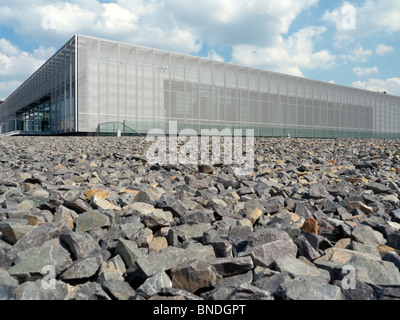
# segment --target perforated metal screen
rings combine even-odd
[[[11,131],[17,128],[21,110],[31,108],[44,97],[49,96],[51,103],[51,132],[95,132],[99,124],[110,122],[124,122],[138,132],[145,133],[151,129],[158,128],[168,131],[168,121],[178,121],[178,129],[193,128],[198,132],[202,129],[252,128],[258,136],[283,136],[290,133],[293,137],[400,137],[400,97],[372,92],[261,70],[253,69],[191,56],[80,35],[70,41],[0,106],[0,122],[2,130]]]

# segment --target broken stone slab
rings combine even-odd
[[[253,260],[254,265],[257,266],[272,267],[275,261],[279,258],[286,255],[296,255],[297,251],[297,247],[293,241],[281,240],[277,240],[275,241],[256,246],[240,254],[239,256],[250,255]]]
[[[95,195],[91,198],[90,202],[92,206],[96,209],[110,210],[114,210],[118,211],[122,209],[118,206],[109,201],[106,200],[99,196]]]
[[[19,285],[17,280],[13,277],[11,277],[9,273],[5,270],[1,268],[0,269],[0,300],[13,300],[14,298],[14,294]]]
[[[160,271],[155,274],[147,279],[146,280],[141,286],[137,288],[136,293],[146,298],[150,298],[150,297],[155,295],[159,292],[164,288],[172,288],[172,282],[169,276],[163,271]]]
[[[377,285],[388,286],[396,286],[400,285],[400,273],[396,266],[391,262],[372,259],[370,257],[361,255],[356,255],[349,260],[349,264],[355,266],[356,270],[356,278],[360,281]]]
[[[226,258],[218,258],[207,260],[207,264],[208,263],[214,266],[220,276],[227,277],[239,274],[245,273],[248,271],[253,269],[254,267],[253,261],[249,255],[244,257]]]
[[[95,275],[99,269],[99,268],[103,261],[103,259],[101,255],[98,254],[96,255],[80,259],[76,261],[69,267],[60,275],[60,279],[65,281],[72,280],[78,280],[87,279]]]
[[[256,230],[253,233],[249,234],[248,239],[247,248],[272,242],[279,240],[287,241],[288,243],[292,243],[293,241],[290,237],[287,232],[278,228],[272,227],[266,227],[264,228],[260,228]]]
[[[212,225],[209,223],[200,223],[198,224],[189,225],[187,224],[178,225],[171,228],[176,232],[177,236],[181,238],[183,241],[191,239],[195,240],[197,239],[201,239],[203,238],[203,234],[209,230],[212,229]]]
[[[293,278],[301,276],[317,276],[322,278],[320,279],[324,279],[327,283],[330,281],[330,277],[329,273],[324,270],[322,270],[311,264],[306,263],[295,257],[290,255],[286,255],[275,260],[274,269],[280,272],[289,274]]]
[[[30,248],[38,247],[53,239],[57,239],[62,231],[53,223],[47,223],[42,226],[36,228],[17,241],[6,253],[2,260],[2,265],[4,268],[11,267],[14,262],[16,258],[18,253]]]
[[[186,250],[180,248],[172,247],[168,247],[158,252],[152,252],[147,255],[141,256],[134,262],[134,266],[129,268],[126,273],[128,273],[138,277],[138,278],[145,279],[160,271],[164,271],[169,270],[188,259],[188,254]]]
[[[110,280],[123,281],[124,281],[124,276],[126,272],[126,268],[124,262],[118,253],[117,255],[107,261],[102,263],[99,270],[98,274],[96,278],[96,282],[102,284]]]
[[[120,239],[119,239],[115,250],[116,254],[120,255],[125,264],[128,268],[134,266],[136,261],[137,260],[141,257],[145,255],[145,251],[140,249],[137,244],[136,242],[130,240]]]
[[[379,232],[374,230],[370,227],[366,225],[358,225],[352,230],[351,234],[352,238],[361,243],[372,246],[377,247],[380,245],[384,245],[386,242],[386,240],[383,235]]]
[[[85,284],[75,292],[75,300],[111,300],[110,296],[109,296],[99,283],[94,282],[90,282]]]
[[[158,201],[155,207],[165,210],[169,211],[174,215],[172,216],[180,218],[186,213],[187,209],[181,203],[180,201],[170,195],[163,195]]]
[[[329,284],[322,280],[318,277],[312,276],[300,276],[302,277],[297,277],[289,281],[285,281],[280,287],[280,291],[279,295],[288,300],[306,300],[310,301],[321,300],[342,300],[342,296],[340,288],[336,286]]]
[[[72,265],[72,260],[67,250],[63,249],[60,245],[44,245],[46,246],[30,248],[18,253],[15,261],[15,265],[8,269],[7,271],[11,276],[15,276],[22,281],[24,281],[38,277],[42,277],[46,276],[48,272],[46,268],[49,266],[53,268],[57,276],[67,268]]]
[[[306,258],[311,261],[312,261],[320,257],[321,255],[310,243],[304,235],[299,235],[294,241],[298,248],[298,254],[305,257]]]
[[[373,191],[376,194],[387,193],[391,191],[391,189],[390,187],[380,183],[375,182],[371,182],[367,184],[366,183],[366,188]]]
[[[155,209],[155,210],[149,213],[144,215],[144,220],[143,218],[144,223],[148,228],[153,229],[159,229],[159,228],[171,226],[171,223],[175,222],[172,213],[168,211],[164,211],[159,209]]]
[[[43,286],[43,280],[29,281],[25,282],[20,285],[15,292],[15,300],[38,300],[42,301],[57,300],[68,300],[70,293],[70,286],[62,281],[54,279],[54,288]]]
[[[125,301],[126,300],[132,300],[136,294],[135,290],[126,282],[122,280],[108,280],[108,281],[103,282],[102,287],[107,294],[112,298],[119,300]]]
[[[213,259],[216,257],[214,249],[211,245],[202,245],[201,243],[195,242],[191,242],[185,247],[183,248],[187,251],[188,255],[188,259],[193,259],[206,261],[209,259]]]
[[[86,232],[73,232],[69,229],[63,229],[60,236],[60,240],[65,247],[70,251],[73,259],[76,260],[84,258],[97,253],[101,253],[102,249],[98,243]]]
[[[255,301],[262,300],[274,300],[270,292],[266,291],[248,283],[243,283],[236,287],[233,291],[226,299],[227,300],[257,300]]]
[[[172,284],[174,288],[182,289],[187,291],[193,293],[201,289],[208,288],[212,288],[218,285],[222,278],[218,273],[216,269],[210,264],[204,261],[198,260],[188,260],[174,267],[171,271]]]
[[[37,227],[28,224],[28,221],[25,219],[8,219],[1,222],[0,223],[0,231],[2,234],[5,241],[12,245],[13,245],[20,239],[28,233]]]
[[[88,211],[81,214],[80,214],[76,220],[76,224],[75,231],[79,232],[83,232],[98,228],[104,227],[110,225],[109,217],[106,215],[102,213],[97,210],[91,210],[93,211]]]
[[[66,226],[72,230],[75,226],[75,222],[78,217],[78,214],[73,210],[67,208],[61,205],[57,208],[55,215],[54,213],[53,223],[57,226],[61,228],[65,226]]]

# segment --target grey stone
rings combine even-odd
[[[280,286],[284,283],[291,280],[292,278],[287,274],[279,273],[275,273],[277,274],[272,274],[268,276],[263,277],[254,282],[253,281],[253,285],[263,290],[270,292],[273,297],[278,296],[280,292]]]
[[[118,280],[108,280],[108,281],[103,282],[102,287],[108,295],[110,297],[119,300],[132,300],[134,297],[136,293],[135,291],[127,282]]]
[[[343,288],[343,286],[342,281],[337,280],[333,283],[341,289],[343,300],[358,300],[362,301],[377,300],[379,296],[379,293],[376,287],[375,288],[371,285],[364,282],[361,282],[356,279],[354,283],[354,287],[347,288]]]
[[[68,252],[59,245],[46,245],[46,246],[30,248],[18,253],[14,266],[7,270],[9,274],[18,278],[24,281],[31,279],[36,276],[44,277],[48,271],[44,271],[44,267],[51,266],[55,268],[56,276],[73,264]]]
[[[78,280],[82,279],[89,278],[95,275],[99,269],[100,265],[102,264],[103,260],[101,255],[95,255],[89,257],[83,258],[76,261],[60,275],[60,279],[65,280]]]
[[[212,225],[209,223],[198,223],[200,224],[187,225],[187,224],[175,226],[174,225],[173,229],[177,234],[177,236],[181,238],[183,241],[186,240],[192,239],[196,240],[197,239],[202,238],[204,233],[212,228]]]
[[[111,280],[124,281],[124,276],[126,272],[126,268],[124,262],[118,253],[117,255],[105,262],[103,262],[99,270],[98,275],[95,281],[101,284],[102,284],[107,281]]]
[[[47,223],[42,226],[37,227],[23,237],[14,245],[10,251],[15,252],[22,251],[30,248],[42,246],[46,242],[53,239],[58,238],[61,232],[61,231],[55,224],[51,223]]]
[[[355,255],[349,260],[349,264],[355,266],[357,278],[360,281],[377,285],[400,285],[400,275],[399,271],[395,265],[391,262],[378,260],[379,259],[372,259],[367,255]]]
[[[232,276],[227,276],[223,278],[219,285],[219,287],[227,287],[225,286],[231,287],[235,287],[239,284],[245,283],[249,283],[249,284],[253,283],[253,272],[252,270],[248,271],[249,272],[234,275]]]
[[[294,278],[290,281],[285,281],[280,287],[280,294],[284,299],[291,300],[342,300],[342,296],[340,288],[336,286],[329,284],[315,276],[302,276]]]
[[[255,246],[273,242],[279,240],[286,241],[289,243],[293,243],[293,241],[290,237],[285,231],[278,228],[272,227],[265,227],[267,228],[262,228],[257,230],[253,233],[248,236],[248,247],[255,247]]]
[[[375,182],[371,182],[367,184],[366,183],[366,188],[373,191],[375,194],[386,193],[392,190],[391,189],[391,188],[383,184]]]
[[[91,230],[96,228],[108,226],[110,225],[109,217],[106,215],[101,213],[97,210],[91,210],[80,214],[76,220],[76,231],[79,232],[83,232]]]
[[[173,215],[175,217],[181,218],[186,212],[186,208],[182,205],[180,201],[173,197],[169,195],[163,195],[159,200],[156,206],[158,208],[160,208],[164,210],[170,211]]]
[[[253,247],[242,254],[250,254],[251,258],[253,259],[254,265],[258,266],[262,266],[270,268],[277,259],[286,255],[291,255],[295,256],[297,252],[297,247],[290,238],[290,241],[284,240],[278,240]]]
[[[75,260],[87,257],[93,254],[98,253],[102,250],[100,246],[88,233],[84,232],[71,232],[67,229],[63,229],[63,233],[60,236],[60,240],[68,249],[71,253],[74,260]]]
[[[135,262],[134,266],[126,271],[138,277],[143,279],[147,278],[160,271],[165,271],[169,270],[188,259],[188,254],[186,250],[179,248],[172,247],[168,247],[158,252],[152,252],[147,255],[142,256],[138,258]]]
[[[239,285],[227,298],[227,300],[274,300],[270,292],[266,291],[255,286],[251,284],[246,283]]]
[[[199,243],[189,243],[187,247],[185,247],[186,252],[187,251],[188,255],[188,259],[206,260],[215,258],[216,256],[214,250],[214,248],[210,245],[203,245]]]
[[[280,272],[289,274],[293,278],[301,276],[317,276],[321,278],[326,279],[326,283],[330,281],[330,277],[329,273],[324,270],[319,269],[312,264],[308,264],[300,260],[295,257],[290,255],[286,255],[275,260],[275,269]]]
[[[155,210],[149,213],[145,214],[144,219],[144,223],[148,228],[153,229],[170,226],[173,221],[173,216],[171,212],[158,209]]]
[[[14,297],[15,290],[16,290],[18,286],[18,282],[15,278],[11,277],[7,271],[1,268],[0,269],[0,300],[12,300]]]
[[[172,282],[168,275],[163,271],[160,271],[148,278],[141,286],[137,288],[136,293],[145,297],[148,298],[156,294],[161,290],[164,288],[172,288]]]
[[[225,258],[219,258],[211,259],[206,262],[214,266],[218,273],[220,275],[224,277],[231,276],[244,273],[248,271],[253,269],[254,267],[253,261],[249,255],[245,257]]]
[[[105,292],[100,284],[95,282],[90,282],[85,284],[75,292],[75,300],[111,300],[110,296]]]
[[[400,271],[400,256],[395,252],[387,252],[383,258],[384,261],[392,262]]]
[[[175,298],[178,300],[182,300],[195,301],[204,300],[204,299],[192,293],[182,289],[174,288],[165,288],[161,289],[161,292],[149,299],[155,298],[157,301],[161,296],[161,299],[167,299],[172,300]]]
[[[326,189],[324,185],[325,184],[320,183],[310,184],[310,197],[316,199],[325,198],[329,196],[329,194]]]
[[[359,225],[353,229],[351,235],[355,240],[364,244],[377,247],[378,246],[386,243],[386,240],[383,235],[379,232],[374,230],[370,227],[366,225]]]
[[[65,283],[61,281],[54,279],[54,288],[48,288],[44,286],[42,280],[30,281],[25,282],[20,285],[15,292],[15,300],[39,300],[43,301],[58,300],[68,300],[70,292],[69,286]]]
[[[294,241],[298,248],[298,251],[299,255],[303,256],[309,260],[312,261],[320,257],[321,255],[310,243],[304,235],[299,235]]]
[[[205,213],[201,211],[195,211],[193,212],[188,212],[181,216],[180,220],[181,224],[194,224],[205,223],[209,223],[211,222],[209,217],[208,214]]]
[[[249,226],[234,226],[230,228],[228,237],[229,241],[233,243],[234,244],[233,248],[233,252],[236,254],[240,252],[244,251],[248,243],[248,239],[249,235],[253,233],[253,228]]]
[[[14,244],[26,234],[30,232],[37,227],[30,225],[28,225],[28,221],[24,219],[8,219],[1,222],[0,223],[0,232],[2,233],[4,240],[10,244]]]
[[[125,264],[128,268],[134,266],[136,261],[136,260],[145,255],[144,251],[140,250],[136,242],[128,240],[123,239],[119,239],[116,248],[115,252],[120,255]]]

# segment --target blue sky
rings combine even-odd
[[[320,0],[111,0],[71,0],[67,1],[45,0],[1,0],[0,5],[0,100],[8,96],[68,40],[77,33],[95,36],[210,58],[223,61],[376,91],[386,91],[391,94],[400,95],[400,63],[398,58],[400,50],[400,0],[356,0],[352,1]]]

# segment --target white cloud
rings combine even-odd
[[[364,63],[368,62],[369,58],[373,55],[373,51],[369,49],[364,49],[359,43],[358,46],[351,50],[349,54],[340,54],[339,57],[345,61],[349,61],[353,62]]]
[[[379,71],[378,67],[366,68],[358,67],[358,66],[353,68],[353,73],[354,73],[358,76],[356,77],[361,77],[369,75],[378,73]]]
[[[0,74],[3,78],[8,79],[23,77],[32,73],[38,69],[56,50],[53,48],[45,48],[41,46],[32,53],[22,51],[17,47],[12,44],[6,39],[0,39]]]
[[[0,82],[0,100],[2,101],[6,99],[9,95],[11,91],[12,92],[16,90],[22,83],[21,81],[13,80],[9,81]]]
[[[306,69],[310,70],[318,68],[332,68],[335,64],[336,58],[333,54],[326,50],[314,51],[314,42],[326,31],[325,27],[310,26],[299,31],[291,35],[286,39],[280,36],[280,41],[276,46],[270,47],[244,46],[246,45],[234,46],[232,54],[234,63],[249,65],[256,67],[266,68],[273,71],[276,71],[298,76],[303,76],[301,69]]]
[[[287,34],[292,23],[303,10],[317,4],[319,0],[288,0],[276,1],[254,0],[144,0],[118,0],[103,2],[99,0],[76,0],[55,2],[50,0],[24,1],[19,0],[3,0],[0,8],[1,24],[14,29],[17,33],[35,41],[40,40],[43,45],[62,44],[75,33],[79,33],[109,38],[122,41],[188,53],[198,53],[201,49],[205,38],[209,47],[223,46],[244,45],[270,46],[275,44],[281,34]]]
[[[208,53],[208,54],[207,58],[215,61],[224,62],[224,57],[220,56],[215,49],[211,49]]]
[[[352,83],[353,87],[359,88],[372,91],[378,92],[382,92],[386,91],[389,94],[400,96],[400,78],[396,77],[392,78],[389,78],[385,80],[374,78],[372,78],[367,81],[357,81]]]
[[[55,50],[54,48],[46,48],[42,46],[33,51],[33,53],[22,51],[16,46],[6,39],[0,39],[0,75],[2,80],[0,83],[0,99],[4,99],[20,85],[22,81],[37,70],[40,66],[44,64],[49,57],[54,54]]]
[[[341,6],[331,11],[326,11],[321,20],[334,24],[336,27],[336,46],[345,46],[350,42],[363,37],[367,37],[372,35],[376,35],[381,33],[392,34],[400,31],[400,1],[386,0],[365,0],[362,4],[358,5],[352,2],[343,2]],[[349,6],[353,6],[355,15],[351,18],[351,12],[342,10],[345,5]],[[355,27],[356,29],[346,28],[346,23],[354,17]]]
[[[395,50],[393,47],[382,44],[378,44],[375,50],[375,53],[380,56],[388,55],[392,54]]]

